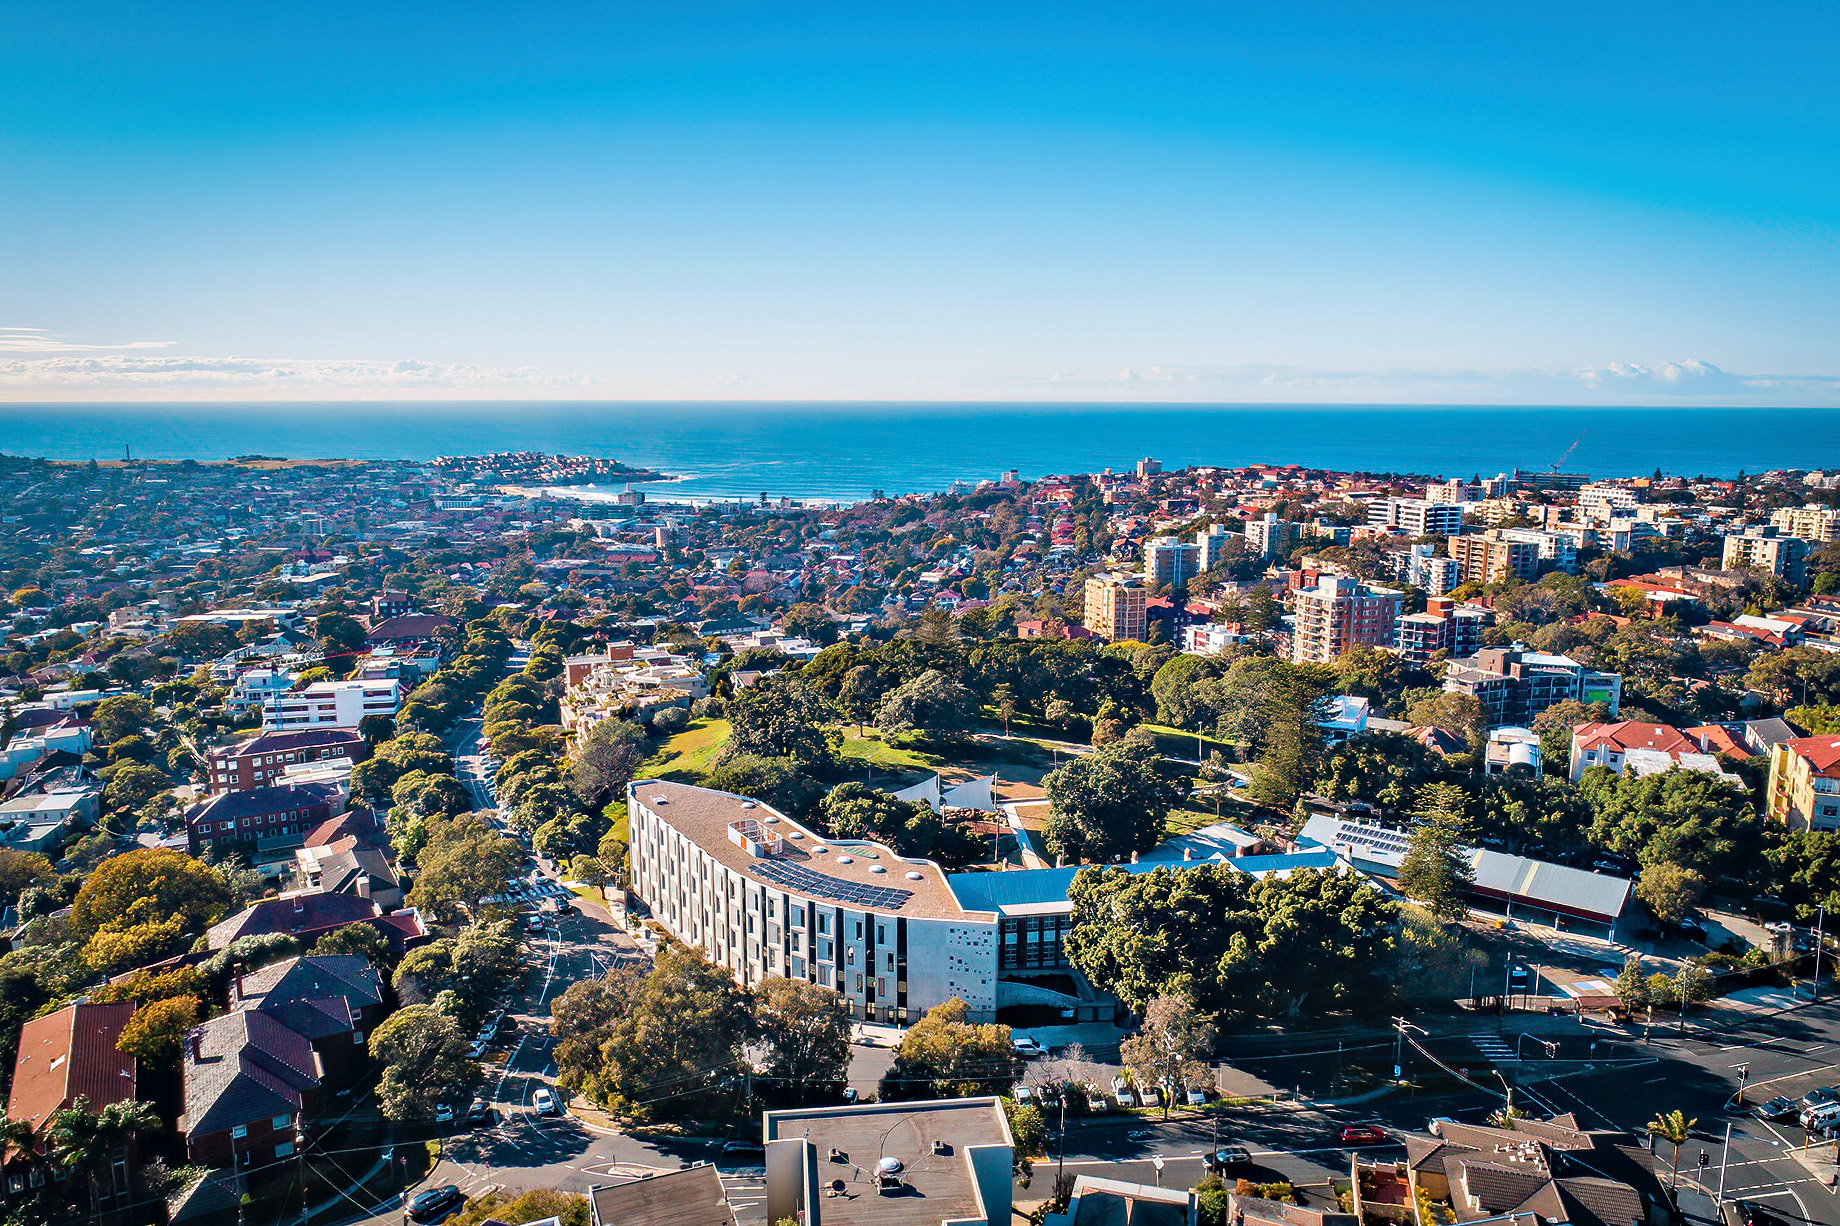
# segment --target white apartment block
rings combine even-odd
[[[1801,507],[1778,509],[1772,513],[1771,523],[1781,534],[1813,542],[1826,543],[1840,539],[1840,510],[1817,504],[1808,504]]]
[[[1580,487],[1577,496],[1577,510],[1580,518],[1587,520],[1607,520],[1613,517],[1629,515],[1637,507],[1639,500],[1634,490],[1620,486],[1599,484],[1588,484]]]
[[[845,997],[853,1018],[903,1026],[955,996],[966,1001],[973,1021],[991,1021],[997,1008],[999,925],[997,913],[965,911],[936,863],[902,858],[876,843],[825,838],[758,802],[740,796],[677,783],[641,779],[628,786],[633,892],[675,939],[700,950],[747,987],[775,974],[833,988]]]
[[[1392,527],[1414,537],[1432,535],[1446,536],[1462,533],[1464,506],[1459,503],[1434,502],[1424,499],[1390,498],[1368,504],[1367,522],[1370,527]]]
[[[1241,632],[1228,625],[1203,623],[1185,626],[1182,633],[1182,650],[1187,653],[1208,656],[1219,656],[1231,648],[1252,640],[1255,636]]]
[[[1577,547],[1573,537],[1564,534],[1528,528],[1502,528],[1497,531],[1500,540],[1534,544],[1542,561],[1551,562],[1556,569],[1569,573],[1575,573],[1577,564]]]
[[[395,679],[369,680],[315,683],[302,690],[273,696],[263,708],[264,731],[284,731],[325,728],[357,728],[364,717],[372,715],[393,716],[402,703],[401,683]]]

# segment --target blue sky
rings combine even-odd
[[[1840,404],[1840,83],[1832,59],[1840,18],[1830,5],[1104,5],[1056,5],[6,4],[0,64],[0,398],[519,397],[1074,399]]]

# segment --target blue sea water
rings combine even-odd
[[[0,453],[78,460],[93,458],[216,459],[251,453],[299,458],[413,458],[519,450],[605,456],[681,478],[651,496],[856,499],[878,489],[893,493],[933,491],[1018,468],[1024,477],[1128,467],[1148,455],[1170,468],[1264,462],[1452,477],[1548,467],[1564,456],[1564,469],[1598,476],[1734,474],[1740,470],[1840,467],[1840,410],[1813,409],[1256,406],[917,404],[423,402],[307,404],[0,404]]]

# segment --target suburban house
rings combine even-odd
[[[352,923],[370,923],[380,931],[397,951],[425,941],[429,935],[414,907],[387,912],[376,902],[353,894],[298,892],[258,902],[214,925],[206,934],[208,947],[213,951],[224,949],[241,937],[279,932],[293,936],[308,946],[325,934]]]
[[[1619,776],[1631,769],[1639,776],[1676,767],[1723,775],[1737,782],[1739,778],[1724,771],[1714,754],[1735,752],[1740,756],[1750,756],[1728,731],[1715,725],[1683,730],[1666,725],[1631,721],[1608,723],[1584,723],[1573,728],[1569,777],[1576,783],[1591,767],[1602,766]]]
[[[240,1009],[200,1024],[187,1034],[183,1071],[183,1110],[178,1122],[189,1160],[202,1165],[256,1168],[293,1156],[301,1140],[299,1130],[302,1119],[318,1106],[323,1066],[310,1041],[270,1015],[255,1009]]]
[[[6,1117],[42,1129],[55,1113],[84,1099],[92,1111],[136,1097],[138,1068],[135,1058],[118,1050],[116,1044],[137,1006],[131,1001],[106,1004],[76,1003],[25,1023],[21,1030]],[[3,1166],[8,1194],[44,1186],[45,1179],[66,1177],[51,1170],[37,1156],[10,1151]],[[131,1193],[131,1175],[137,1156],[125,1147],[114,1156],[103,1189],[103,1207]]]
[[[1506,1128],[1438,1121],[1435,1135],[1405,1135],[1407,1177],[1433,1199],[1448,1202],[1458,1221],[1531,1213],[1544,1222],[1561,1222],[1576,1226],[1649,1226],[1670,1221],[1669,1196],[1654,1172],[1652,1152],[1627,1133],[1586,1130],[1568,1113],[1548,1120],[1514,1119]]]
[[[317,955],[292,958],[237,977],[230,990],[231,1009],[253,1009],[269,1015],[309,1042],[320,1059],[320,1072],[325,1089],[336,1091],[352,1085],[367,1066],[366,1037],[386,1015],[383,985],[377,969],[364,957],[345,955]]]
[[[404,892],[403,885],[386,853],[377,847],[340,839],[342,846],[302,847],[296,851],[295,870],[309,889],[321,893],[349,894],[373,900],[387,910],[400,906]]]
[[[1046,1214],[1042,1226],[1196,1226],[1198,1219],[1198,1195],[1193,1189],[1169,1188],[1079,1173],[1075,1178],[1068,1204],[1064,1212]],[[1355,1226],[1352,1217],[1347,1226]]]
[[[405,613],[381,620],[367,634],[365,641],[368,646],[414,646],[433,641],[437,631],[456,626],[455,620],[447,615],[423,613]]]

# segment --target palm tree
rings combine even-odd
[[[0,1165],[14,1153],[28,1158],[42,1151],[45,1139],[43,1132],[28,1119],[10,1117],[0,1110]]]
[[[1651,1137],[1667,1139],[1672,1144],[1671,1185],[1678,1186],[1678,1164],[1681,1148],[1690,1136],[1691,1130],[1697,1123],[1697,1119],[1686,1119],[1681,1111],[1677,1109],[1658,1115],[1648,1123],[1646,1131]]]
[[[89,1188],[92,1214],[99,1208],[100,1188],[108,1179],[115,1153],[141,1136],[159,1129],[162,1124],[151,1104],[132,1099],[108,1104],[99,1112],[91,1111],[87,1098],[79,1097],[70,1107],[56,1112],[48,1123],[47,1134],[53,1161],[68,1172],[83,1176]]]

